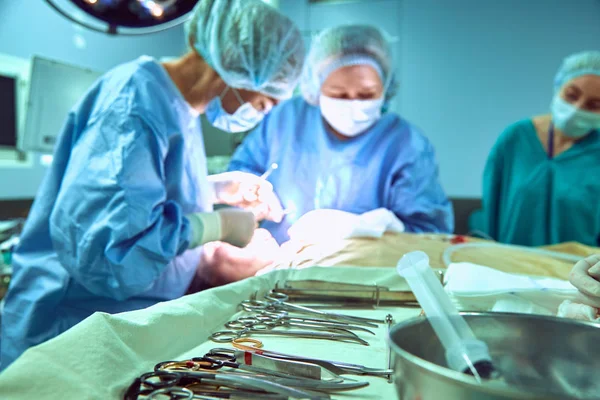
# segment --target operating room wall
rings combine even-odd
[[[442,182],[448,194],[454,197],[479,197],[481,193],[481,176],[487,155],[496,138],[505,126],[518,119],[547,111],[552,91],[552,78],[562,58],[572,52],[585,49],[598,49],[600,5],[599,0],[451,0],[363,0],[308,6],[308,0],[278,0],[280,9],[298,23],[308,41],[311,32],[342,23],[370,23],[382,27],[394,38],[393,48],[401,83],[401,93],[391,107],[423,129],[437,149]],[[36,54],[95,69],[104,70],[142,54],[161,56],[177,55],[184,50],[182,29],[178,28],[159,34],[137,38],[114,38],[79,30],[48,8],[42,0],[0,0],[0,52],[22,58]],[[35,194],[45,171],[37,156],[31,162],[11,165],[0,162],[0,198],[32,198]],[[218,148],[230,142],[224,137],[219,137]]]
[[[400,94],[392,108],[421,128],[436,147],[443,186],[450,197],[480,197],[482,173],[487,156],[497,137],[508,124],[533,115],[546,113],[551,99],[553,77],[562,59],[570,53],[588,49],[600,50],[600,23],[600,0],[488,0],[364,0],[308,5],[308,0],[280,0],[280,8],[305,30],[310,31],[344,23],[369,23],[384,28],[388,34],[400,37],[393,45],[401,83]]]
[[[145,54],[156,57],[177,56],[185,51],[183,29],[179,27],[160,33],[139,37],[110,37],[103,34],[86,31],[76,27],[53,11],[41,0],[0,0],[0,53],[28,60],[34,54],[76,65],[102,71]],[[47,168],[41,164],[39,154],[29,154],[27,162],[9,162],[0,159],[0,199],[34,198]]]

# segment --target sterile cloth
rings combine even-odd
[[[379,208],[359,215],[339,210],[327,209],[319,209],[311,211],[301,217],[296,223],[292,225],[288,231],[291,240],[310,241],[328,241],[362,237],[379,238],[386,232],[400,233],[404,231],[404,224],[398,219],[394,213],[387,209],[383,208]]]
[[[505,273],[491,268],[466,262],[450,264],[444,278],[446,291],[455,299],[457,305],[461,310],[482,311],[515,312],[532,314],[557,315],[558,309],[561,303],[566,300],[576,299],[577,289],[567,281],[554,278],[538,277]]]
[[[124,391],[139,374],[151,371],[156,363],[167,360],[174,360],[202,355],[212,348],[231,346],[227,344],[211,342],[207,339],[211,333],[224,329],[223,324],[238,314],[238,304],[256,293],[264,294],[278,282],[288,279],[312,279],[386,286],[393,290],[404,290],[408,287],[392,268],[316,268],[280,271],[158,304],[146,309],[113,315],[97,313],[58,337],[28,350],[14,363],[0,374],[0,399],[27,400],[32,398],[106,400],[123,398]],[[382,323],[375,331],[377,336],[364,335],[370,346],[324,340],[294,339],[286,337],[257,336],[268,350],[348,362],[379,368],[388,368],[385,341],[387,327]],[[396,397],[394,386],[381,377],[354,377],[355,379],[370,382],[368,387],[355,391],[333,395],[332,399],[392,399]],[[382,318],[389,313],[399,322],[418,315],[420,309],[382,308],[375,310],[346,309],[337,311],[355,315]]]

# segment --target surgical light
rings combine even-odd
[[[112,35],[138,35],[158,32],[173,27],[182,23],[188,18],[198,0],[44,0],[50,7],[67,19],[87,29]]]

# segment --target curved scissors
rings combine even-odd
[[[149,387],[154,390],[177,387],[178,388],[184,387],[188,385],[199,383],[201,382],[201,377],[190,377],[187,372],[176,372],[157,370],[156,371],[143,374],[139,377],[140,383]]]
[[[346,334],[352,336],[358,337],[351,329],[365,331],[374,335],[374,333],[362,327],[358,327],[346,324],[336,323],[319,322],[286,316],[281,318],[280,314],[267,313],[269,312],[247,317],[241,317],[235,320],[226,323],[225,327],[231,330],[257,329],[262,330],[274,329],[278,327],[295,328],[307,328],[315,330]]]
[[[297,383],[297,380],[285,379],[274,377],[265,378],[251,375],[227,374],[197,371],[181,372],[156,371],[144,374],[138,378],[141,384],[148,386],[153,389],[155,395],[172,393],[179,396],[186,395],[190,396],[187,391],[183,390],[187,386],[208,382],[214,385],[237,388],[245,388],[253,390],[261,390],[293,398],[322,399],[326,399],[330,397],[324,394],[317,394],[300,389],[298,385],[294,387],[286,386],[285,383]],[[182,397],[173,397],[177,399]],[[141,390],[138,393],[142,394]]]
[[[331,320],[320,318],[313,318],[291,315],[286,311],[275,312],[267,311],[263,311],[253,316],[262,322],[271,322],[280,324],[283,323],[295,323],[310,324],[327,327],[338,328],[346,330],[366,332],[370,334],[375,335],[373,331],[363,327],[340,321]]]
[[[331,340],[343,342],[352,342],[364,345],[369,346],[368,342],[354,335],[344,334],[325,331],[287,330],[261,329],[261,326],[254,325],[254,326],[236,330],[224,330],[213,333],[209,338],[211,340],[218,343],[226,343],[231,342],[236,339],[254,335],[270,335],[277,336],[316,339]]]
[[[210,369],[213,364],[211,361],[199,360],[187,360],[183,361],[166,361],[156,364],[153,371],[168,371],[177,372],[198,371],[204,369]]]
[[[153,391],[147,395],[149,400],[154,400],[155,396],[162,395],[168,395],[169,399],[178,400],[189,400],[194,399],[194,392],[186,388],[173,386],[174,387],[168,387],[157,389]]]
[[[377,323],[384,323],[384,321],[375,319],[367,318],[327,312],[322,311],[286,302],[290,298],[285,294],[271,290],[271,292],[265,296],[265,300],[246,300],[242,301],[241,306],[247,311],[253,312],[268,311],[276,312],[281,311],[292,311],[305,314],[315,315],[332,320],[343,321],[349,322],[360,325],[372,327],[378,327]]]

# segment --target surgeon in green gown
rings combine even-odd
[[[492,238],[503,243],[531,246],[537,246],[572,241],[594,246],[600,245],[600,120],[600,51],[589,51],[575,54],[565,59],[555,79],[551,113],[523,120],[510,125],[501,135],[490,153],[485,169],[483,183],[483,230]]]

